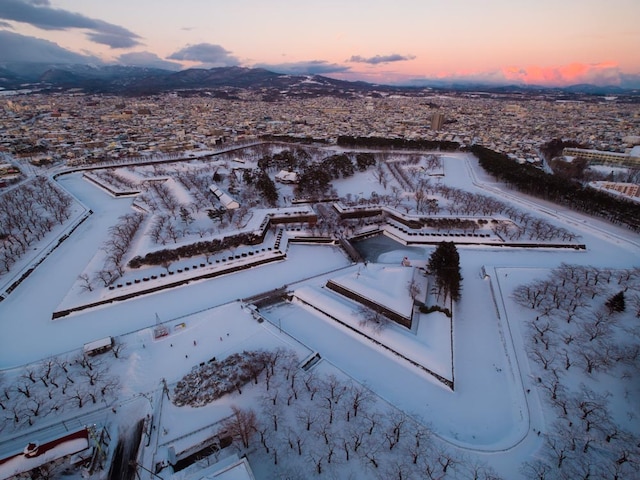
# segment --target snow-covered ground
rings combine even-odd
[[[282,287],[318,303],[325,299],[327,312],[348,319],[354,307],[321,289],[328,279],[339,278],[348,283],[367,279],[338,247],[289,244],[286,260],[83,311],[52,321],[51,314],[62,304],[92,260],[118,218],[131,211],[133,198],[116,199],[74,173],[60,178],[59,183],[95,212],[0,304],[0,364],[5,380],[21,373],[20,367],[47,357],[80,350],[83,344],[110,335],[125,346],[121,360],[107,354],[113,373],[120,376],[124,394],[101,413],[107,423],[122,425],[147,413],[154,413],[151,447],[143,452],[141,464],[152,467],[172,442],[198,443],[198,434],[189,435],[230,415],[233,403],[260,408],[249,387],[240,397],[236,392],[204,408],[175,407],[162,398],[162,378],[172,385],[197,364],[245,350],[287,347],[297,352],[300,358],[319,351],[324,368],[365,384],[384,400],[430,426],[435,436],[459,451],[469,453],[491,464],[504,478],[520,478],[519,466],[538,452],[542,441],[538,433],[548,428],[554,416],[542,402],[531,375],[534,369],[525,352],[525,323],[532,315],[509,299],[515,287],[542,277],[562,263],[619,269],[640,265],[640,245],[637,235],[595,219],[510,191],[487,177],[472,156],[452,153],[444,158],[445,183],[450,186],[500,198],[560,226],[577,231],[587,250],[508,248],[459,246],[463,280],[462,299],[454,306],[452,362],[450,345],[434,344],[432,338],[447,338],[444,317],[434,314],[420,316],[416,332],[393,326],[371,336],[448,377],[451,369],[456,383],[453,391],[413,365],[321,313],[295,302],[276,305],[261,312],[269,322],[258,323],[238,300]],[[398,249],[380,255],[372,269],[396,269],[405,255],[413,262],[425,261],[430,249],[407,249],[398,244]],[[338,189],[364,196],[377,188],[372,178],[365,173],[353,184],[343,180]],[[397,299],[407,291],[396,284],[379,295],[402,309],[406,303]],[[152,331],[158,319],[167,327],[170,335],[154,340]],[[16,433],[0,431],[0,446]],[[57,421],[52,415],[40,427]],[[431,317],[441,324],[429,326]],[[373,282],[365,289],[375,291]],[[257,466],[256,472],[270,472]]]

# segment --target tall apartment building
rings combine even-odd
[[[442,127],[444,122],[444,114],[439,112],[435,112],[431,117],[431,129],[437,131],[441,130]]]

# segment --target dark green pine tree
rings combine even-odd
[[[265,199],[270,206],[277,206],[278,194],[277,188],[275,184],[271,179],[266,172],[260,171],[256,182],[256,186],[262,193]]]
[[[460,268],[459,255],[456,247],[453,242],[440,242],[436,249],[431,255],[428,262],[428,267],[430,271],[434,276],[439,297],[442,293],[445,302],[448,297],[452,302],[460,300],[462,278],[460,272]]]
[[[624,291],[621,291],[616,294],[612,296],[606,301],[605,306],[609,309],[609,313],[618,312],[623,312],[626,307],[625,302]]]

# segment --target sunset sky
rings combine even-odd
[[[55,63],[115,63],[177,69],[192,67],[258,66],[285,73],[317,73],[337,78],[384,83],[417,83],[425,79],[554,85],[586,84],[640,86],[640,0],[325,0],[319,1],[283,0],[0,0],[0,63],[19,60]]]

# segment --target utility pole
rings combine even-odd
[[[136,475],[140,480],[140,476],[137,472],[137,468],[140,468],[151,474],[153,476],[161,480],[165,480],[164,479],[155,473],[148,469],[142,465],[141,465],[134,460],[131,460],[129,463],[130,466],[136,467]]]

